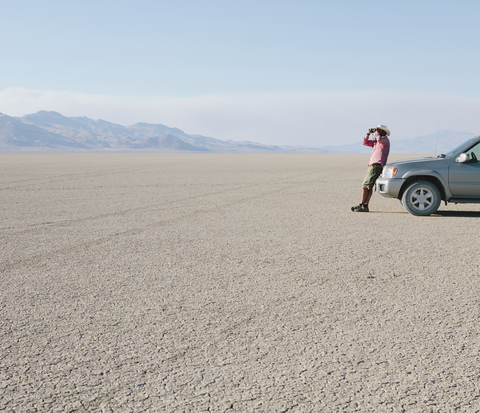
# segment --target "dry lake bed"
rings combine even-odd
[[[443,205],[431,218],[408,215],[399,202],[374,193],[368,214],[349,211],[358,201],[369,155],[27,154],[0,154],[0,412],[480,412],[480,205]]]

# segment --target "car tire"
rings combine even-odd
[[[428,216],[436,212],[441,202],[441,196],[437,187],[432,183],[428,181],[415,181],[407,188],[403,194],[401,202],[405,209],[411,214],[419,216]]]

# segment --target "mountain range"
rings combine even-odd
[[[127,151],[225,153],[371,153],[371,148],[362,145],[362,139],[360,135],[356,143],[346,145],[311,148],[299,146],[285,146],[267,145],[249,141],[226,141],[205,136],[188,134],[177,128],[173,128],[160,124],[139,123],[129,126],[124,126],[101,120],[95,120],[85,117],[67,117],[52,111],[41,111],[21,117],[11,117],[0,113],[0,152],[12,152],[27,151],[46,152],[59,151],[63,152],[74,151]],[[474,135],[472,133],[452,131],[439,131],[432,134],[409,139],[399,139],[391,138],[391,152],[410,154],[435,154],[447,152]]]
[[[85,117],[66,117],[57,112],[49,111],[41,111],[21,117],[11,117],[0,113],[0,151],[7,152],[30,151],[145,151],[189,152],[210,153],[214,152],[245,153],[298,153],[302,152],[321,153],[326,152],[320,149],[290,146],[282,146],[268,145],[247,141],[240,142],[234,141],[225,141],[199,135],[190,135],[177,128],[171,128],[161,124],[137,123],[130,126],[124,126],[100,120],[95,120]]]

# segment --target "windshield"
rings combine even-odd
[[[468,144],[472,143],[478,139],[478,135],[477,137],[471,139],[464,142],[453,149],[449,151],[445,154],[439,155],[439,157],[451,156],[452,155],[462,148],[463,147],[468,145],[466,144]]]

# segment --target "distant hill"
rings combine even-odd
[[[85,149],[87,147],[81,143],[69,138],[42,128],[32,124],[27,124],[15,118],[0,114],[0,147],[33,147],[54,148],[59,146],[69,148]]]
[[[161,149],[175,151],[188,151],[192,152],[197,151],[205,151],[205,149],[200,148],[183,141],[176,136],[169,133],[169,134],[159,137],[155,137],[147,138],[143,143],[136,146],[137,149],[146,148]]]
[[[0,151],[70,151],[74,150],[117,151],[201,152],[256,153],[324,153],[322,149],[290,146],[284,147],[263,144],[247,141],[240,142],[232,141],[225,141],[199,135],[190,135],[177,128],[173,128],[160,124],[137,123],[130,126],[124,126],[100,120],[95,120],[85,117],[66,117],[57,112],[49,111],[41,111],[18,118],[0,114]]]
[[[393,137],[390,139],[391,147],[391,153],[404,154],[428,154],[433,155],[445,153],[476,135],[472,133],[444,130],[427,135],[409,139],[398,140]],[[353,144],[337,146],[328,146],[320,148],[328,152],[337,153],[371,153],[371,148],[362,145],[362,139],[359,137],[359,141]]]

